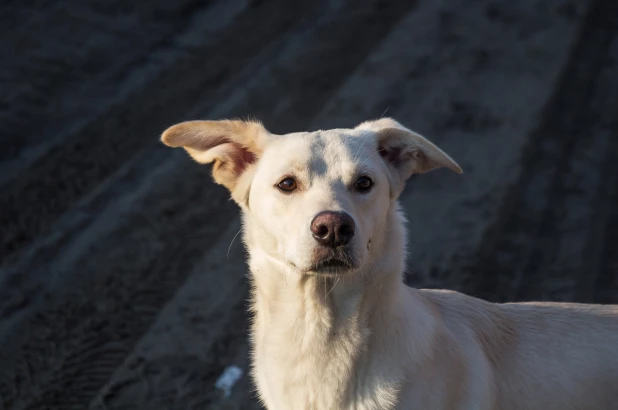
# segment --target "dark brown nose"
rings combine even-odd
[[[311,223],[311,231],[314,237],[320,244],[334,248],[345,245],[351,240],[355,233],[355,225],[353,220],[347,213],[343,212],[324,211],[316,215]]]

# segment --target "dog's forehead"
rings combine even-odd
[[[285,172],[289,170],[306,170],[312,173],[349,173],[365,163],[375,144],[370,135],[351,129],[333,129],[310,132],[305,132],[288,134],[277,137],[266,149],[263,157],[270,169]]]

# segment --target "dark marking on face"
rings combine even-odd
[[[328,165],[322,156],[317,156],[312,159],[310,164],[308,164],[310,170],[313,175],[317,176],[321,176],[325,175],[328,171]],[[311,142],[310,147],[311,152],[321,152],[326,150],[326,143],[323,138],[319,133],[317,137]]]
[[[371,241],[371,239],[369,239],[367,245],[367,250],[370,251]]]

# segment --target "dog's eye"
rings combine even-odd
[[[362,176],[357,179],[355,186],[358,191],[365,192],[369,190],[370,190],[373,185],[373,181],[369,177],[365,176]]]
[[[295,190],[296,190],[297,186],[296,180],[294,178],[288,177],[278,183],[278,188],[283,191],[287,192],[291,192]]]

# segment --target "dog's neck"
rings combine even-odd
[[[252,330],[255,376],[261,395],[287,408],[297,399],[312,404],[305,408],[334,408],[350,405],[347,398],[356,397],[350,389],[355,389],[358,383],[367,383],[363,375],[376,373],[376,367],[388,369],[388,363],[374,363],[369,360],[361,360],[370,348],[373,352],[385,348],[403,350],[398,360],[416,360],[413,356],[422,356],[423,352],[414,352],[424,346],[396,346],[382,342],[389,339],[389,333],[410,331],[410,311],[423,312],[420,301],[410,297],[410,290],[402,283],[403,257],[403,232],[395,232],[395,241],[399,246],[383,246],[379,266],[367,266],[363,272],[356,272],[347,276],[329,277],[300,274],[256,247],[250,247],[250,266],[254,285],[252,306],[255,316]],[[401,375],[384,372],[384,377],[374,389],[363,389],[374,392],[373,397],[366,397],[367,403],[376,403],[366,408],[379,408],[395,400]],[[419,312],[417,329],[432,325]]]

